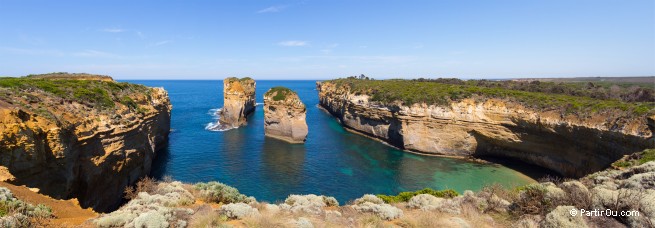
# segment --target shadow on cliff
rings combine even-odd
[[[171,160],[171,156],[169,148],[168,143],[162,145],[161,148],[156,151],[156,157],[153,161],[152,166],[152,168],[149,176],[154,178],[158,180],[160,180],[164,178],[164,174],[167,173],[167,169],[168,169],[167,165],[170,161]]]

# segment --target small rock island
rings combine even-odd
[[[267,91],[264,96],[265,131],[265,135],[271,137],[283,140],[292,143],[304,143],[308,132],[308,127],[306,123],[306,108],[295,92],[285,87],[274,87]]]
[[[223,89],[224,95],[224,106],[219,112],[220,118],[217,124],[210,129],[213,130],[226,130],[236,128],[247,124],[247,116],[254,112],[256,104],[255,99],[255,91],[256,83],[252,78],[246,77],[243,78],[229,77],[223,80],[224,85]]]

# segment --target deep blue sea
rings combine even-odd
[[[397,150],[382,143],[344,130],[338,121],[318,107],[318,94],[315,88],[315,81],[257,81],[256,88],[257,103],[263,103],[263,94],[273,86],[284,86],[296,91],[307,107],[307,121],[309,132],[305,145],[291,144],[264,136],[264,119],[262,106],[257,106],[255,113],[249,117],[247,126],[222,132],[205,130],[206,125],[216,121],[215,110],[223,106],[222,81],[133,81],[129,82],[164,88],[168,91],[173,107],[170,140],[167,148],[159,151],[151,174],[159,179],[165,176],[188,183],[212,181],[219,181],[235,187],[245,194],[263,201],[275,202],[284,200],[289,194],[321,194],[333,196],[343,203],[368,193],[381,194],[395,194],[401,191],[417,190],[428,187],[436,189],[452,188],[460,192],[467,189],[478,190],[484,185],[496,182],[509,187],[534,182],[529,177],[502,165],[474,163],[458,159],[417,155]]]

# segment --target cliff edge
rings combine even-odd
[[[274,87],[265,93],[264,98],[264,106],[265,132],[266,136],[272,137],[292,143],[304,143],[308,132],[308,127],[306,123],[306,108],[296,93],[289,89],[284,87]]]
[[[400,149],[429,154],[456,156],[492,156],[516,159],[548,168],[566,177],[579,177],[605,168],[624,155],[654,147],[653,130],[654,113],[651,104],[631,104],[615,101],[599,101],[583,97],[575,97],[518,91],[481,88],[472,86],[398,80],[372,81],[348,79],[340,79],[317,83],[320,105],[337,118],[348,129],[386,142]],[[579,107],[584,108],[591,107],[589,111],[576,113],[574,108]]]
[[[149,174],[156,150],[167,143],[170,127],[170,115],[171,105],[166,91],[162,88],[150,88],[140,85],[104,80],[95,80],[55,79],[23,77],[24,78],[0,78],[0,165],[4,166],[16,177],[11,183],[40,189],[40,193],[59,199],[78,198],[81,206],[90,207],[97,211],[108,211],[116,208],[121,204],[124,187],[132,184],[140,178]]]

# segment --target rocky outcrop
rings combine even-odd
[[[226,130],[236,128],[247,124],[247,116],[253,112],[254,112],[256,106],[255,99],[255,90],[256,84],[254,80],[247,77],[239,79],[234,77],[231,77],[224,79],[224,106],[219,111],[220,118],[217,124],[210,127],[210,130]]]
[[[306,108],[295,92],[283,87],[275,87],[267,91],[264,97],[265,133],[267,136],[287,141],[291,143],[304,143],[308,132],[308,127],[306,123]]]
[[[640,116],[636,118],[627,117],[615,112],[600,112],[590,116],[562,115],[559,111],[537,110],[526,107],[517,102],[500,99],[465,99],[445,105],[415,104],[411,106],[405,106],[399,103],[385,104],[370,101],[369,95],[352,93],[348,87],[338,87],[333,82],[320,82],[316,84],[319,91],[320,105],[341,121],[342,125],[348,129],[386,142],[394,146],[405,150],[429,154],[457,156],[493,156],[516,159],[548,168],[568,177],[579,177],[605,168],[624,155],[639,151],[654,146],[653,131],[653,117]]]
[[[103,106],[94,106],[82,103],[85,97],[67,96],[66,89],[74,90],[70,94],[81,94],[85,91],[78,87],[72,88],[68,85],[78,83],[73,80],[54,82],[60,92],[58,95],[47,92],[36,87],[23,90],[0,88],[0,159],[0,165],[5,166],[16,177],[12,183],[40,189],[41,193],[60,199],[77,198],[83,207],[92,207],[98,211],[108,211],[116,208],[121,204],[124,188],[150,173],[152,161],[158,148],[167,143],[170,126],[170,115],[171,105],[166,91],[162,88],[148,88],[143,86],[104,81],[88,82],[87,86],[98,96],[105,95],[108,100]],[[24,85],[30,81],[21,81]]]

